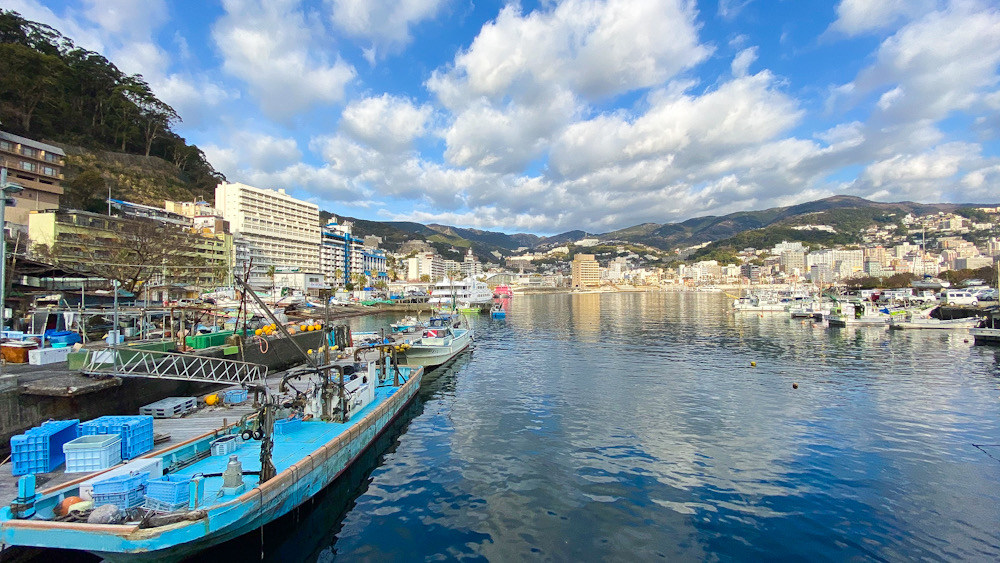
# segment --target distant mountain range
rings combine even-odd
[[[426,225],[408,222],[379,222],[347,217],[341,219],[354,222],[356,236],[373,235],[382,237],[386,248],[395,251],[404,241],[416,239],[427,240],[445,256],[453,258],[471,247],[481,259],[495,253],[510,255],[520,248],[536,249],[549,248],[590,237],[605,241],[616,241],[647,245],[666,252],[707,243],[711,243],[694,256],[704,256],[722,248],[759,247],[783,240],[820,244],[850,244],[859,242],[862,230],[874,225],[898,224],[905,214],[924,215],[941,212],[965,212],[972,207],[997,204],[923,204],[911,202],[882,203],[851,196],[835,196],[792,206],[694,218],[678,223],[645,223],[624,229],[603,233],[587,233],[578,230],[547,237],[521,233],[513,234],[432,224]],[[826,225],[836,232],[794,229],[805,225]]]

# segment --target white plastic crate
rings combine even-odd
[[[66,459],[66,473],[98,471],[109,468],[121,462],[121,438],[116,435],[93,435],[91,436],[82,436],[64,444],[63,449]]]
[[[244,443],[239,435],[230,435],[214,440],[211,444],[211,456],[227,456],[232,453]]]

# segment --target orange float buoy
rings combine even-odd
[[[68,513],[70,505],[71,506],[78,503],[83,502],[83,499],[77,496],[71,496],[67,497],[60,502],[54,510],[54,513],[58,516],[64,516]]]
[[[211,394],[205,397],[205,403],[210,406],[217,404],[219,402],[219,398],[217,394]]]

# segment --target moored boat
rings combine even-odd
[[[880,310],[877,305],[871,302],[862,300],[857,302],[838,302],[828,317],[829,327],[863,326],[884,326],[889,322],[890,316],[887,312]]]
[[[931,316],[934,308],[921,311],[910,311],[903,315],[892,316],[889,322],[889,329],[900,330],[906,329],[947,330],[966,330],[974,328],[980,324],[980,317],[971,317],[952,319],[942,319]]]
[[[431,317],[418,340],[406,342],[400,361],[408,365],[421,366],[427,368],[435,367],[448,361],[469,347],[473,338],[472,328],[463,328],[457,316],[450,316]]]
[[[140,458],[159,458],[168,483],[178,484],[179,495],[168,500],[145,498],[144,509],[135,504],[154,481],[122,492],[117,501],[96,505],[94,513],[107,507],[108,521],[87,524],[88,514],[75,514],[77,521],[56,518],[57,507],[67,498],[84,495],[80,485],[96,476],[92,473],[36,494],[33,475],[22,476],[20,497],[0,511],[0,542],[8,545],[89,551],[108,561],[176,560],[254,530],[293,510],[332,483],[391,423],[414,398],[424,372],[422,367],[401,366],[394,361],[393,346],[376,346],[377,359],[364,362],[359,349],[354,358],[285,375],[279,387],[290,390],[276,395],[260,381],[252,388],[264,398],[256,415]],[[98,499],[96,480],[93,498]],[[227,447],[216,449],[222,440]]]

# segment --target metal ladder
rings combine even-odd
[[[152,378],[199,382],[251,385],[258,383],[263,384],[267,375],[267,366],[235,360],[169,352],[154,351],[123,347],[107,347],[90,352],[86,363],[80,371],[87,375]]]

